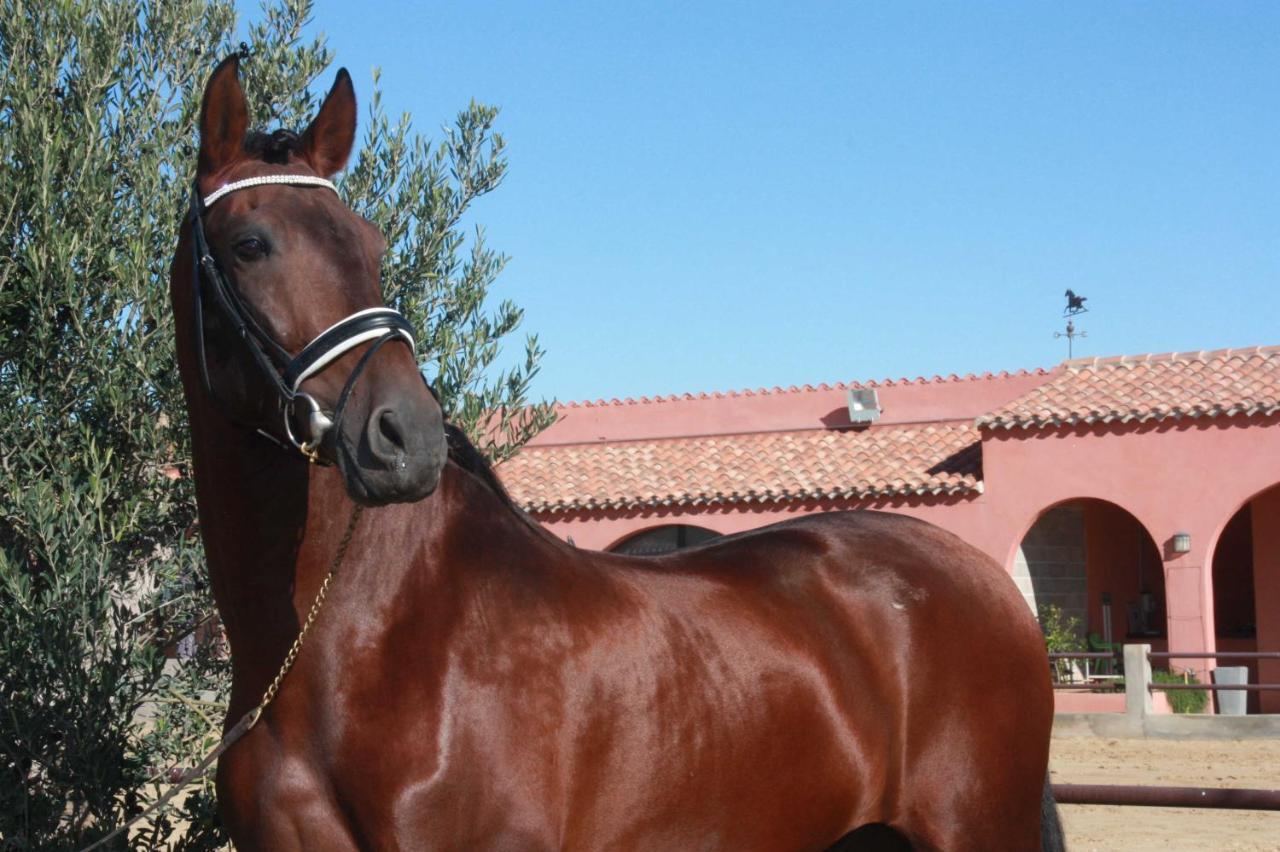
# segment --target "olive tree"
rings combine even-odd
[[[103,834],[154,799],[173,767],[191,764],[219,738],[227,670],[216,643],[200,643],[180,665],[165,652],[212,618],[189,474],[189,443],[167,299],[168,271],[194,165],[195,119],[204,79],[220,57],[238,50],[257,127],[299,127],[316,107],[312,84],[333,62],[323,38],[305,38],[309,0],[267,0],[255,24],[239,29],[233,3],[219,0],[0,0],[0,849],[74,849]],[[416,134],[408,116],[390,120],[375,89],[368,101],[360,147],[340,185],[345,201],[380,227],[390,242],[383,271],[386,298],[413,321],[444,408],[492,458],[503,458],[551,421],[550,408],[526,399],[542,353],[534,336],[524,339],[524,360],[506,371],[494,369],[500,346],[518,330],[522,312],[508,301],[491,306],[486,294],[507,260],[460,224],[473,203],[499,186],[507,168],[495,108],[470,103],[435,143]],[[131,848],[211,848],[222,843],[206,781],[174,813],[147,821],[129,842]]]

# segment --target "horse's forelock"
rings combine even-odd
[[[291,155],[299,149],[300,137],[296,132],[282,128],[271,132],[253,131],[245,138],[244,150],[250,157],[274,164],[286,164]]]

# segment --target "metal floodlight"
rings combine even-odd
[[[872,423],[879,420],[882,412],[878,399],[877,391],[873,388],[858,388],[847,390],[848,413],[851,423]]]

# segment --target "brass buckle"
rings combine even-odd
[[[298,450],[306,457],[309,463],[313,465],[319,464],[319,455],[317,447],[311,442],[304,442],[297,445]]]

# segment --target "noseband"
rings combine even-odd
[[[311,340],[297,355],[290,355],[255,319],[219,267],[208,244],[203,223],[204,213],[219,199],[235,191],[263,185],[288,185],[326,188],[336,193],[335,184],[322,178],[302,175],[270,175],[239,180],[221,187],[201,200],[197,185],[191,192],[190,212],[195,258],[193,273],[197,357],[202,385],[212,399],[219,400],[210,380],[206,359],[203,308],[205,286],[212,297],[212,304],[231,325],[237,338],[242,340],[276,396],[285,439],[312,463],[321,463],[317,448],[327,432],[340,422],[356,380],[377,350],[391,340],[399,339],[415,349],[411,323],[396,310],[382,306],[360,310],[334,323]],[[373,341],[348,378],[330,418],[312,396],[299,390],[300,385],[355,347]],[[292,422],[300,402],[305,408],[308,435],[298,438]],[[277,443],[285,444],[278,437],[252,424],[244,424]]]

